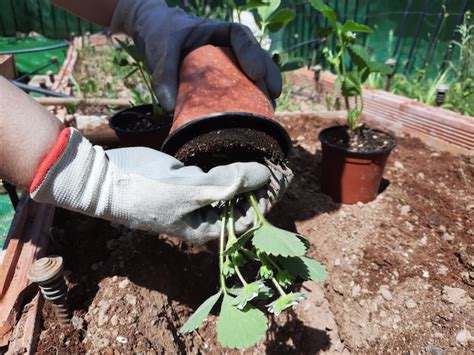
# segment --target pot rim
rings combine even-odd
[[[184,124],[171,133],[169,135],[163,144],[161,150],[169,155],[173,155],[188,141],[195,138],[199,135],[223,128],[248,128],[258,130],[268,134],[275,139],[282,149],[285,156],[287,156],[291,148],[291,140],[286,130],[281,124],[274,120],[257,114],[244,112],[220,112],[195,119]]]
[[[319,132],[318,137],[322,144],[344,153],[357,156],[361,156],[365,157],[374,155],[389,154],[396,146],[398,142],[395,136],[387,132],[377,128],[370,128],[374,131],[381,132],[388,135],[392,138],[392,143],[388,146],[382,149],[371,151],[362,151],[354,150],[330,143],[325,139],[324,135],[329,131],[344,128],[346,127],[342,125],[336,125],[335,126],[331,126],[325,128]]]
[[[121,119],[123,113],[139,111],[141,109],[144,111],[153,109],[153,104],[142,104],[144,105],[139,105],[123,109],[115,113],[110,117],[109,122],[109,127],[118,133],[132,135],[137,134],[150,133],[154,133],[159,131],[166,127],[171,126],[172,122],[172,117],[169,113],[165,113],[165,117],[168,121],[163,122],[157,127],[151,129],[131,131],[123,129],[119,127],[115,124],[116,121]]]

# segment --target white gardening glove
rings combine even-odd
[[[169,112],[174,110],[178,88],[178,72],[181,59],[192,50],[204,45],[209,44],[231,48],[243,72],[272,98],[278,97],[282,89],[281,75],[278,67],[272,60],[270,56],[259,44],[248,27],[241,24],[194,17],[187,14],[177,7],[168,7],[164,0],[119,0],[112,19],[111,28],[112,32],[124,32],[132,36],[139,52],[144,56],[146,64],[153,74],[152,83],[159,101],[163,108]]]
[[[176,159],[159,151],[141,147],[127,148],[105,151],[99,146],[94,146],[75,129],[65,128],[55,146],[40,165],[30,188],[31,195],[34,200],[53,204],[71,210],[123,224],[138,229],[167,233],[195,243],[201,243],[219,236],[220,230],[220,211],[210,205],[217,201],[226,201],[241,193],[257,190],[263,213],[267,211],[279,193],[277,184],[267,188],[271,173],[269,169],[259,163],[238,163],[217,167],[205,173],[197,167],[186,167]],[[238,207],[237,211],[243,211],[237,217],[236,229],[241,232],[251,227],[253,216],[247,207]]]

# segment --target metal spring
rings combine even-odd
[[[29,270],[28,277],[32,282],[36,282],[38,285],[41,293],[45,299],[51,301],[57,320],[63,325],[68,325],[70,322],[70,317],[66,302],[67,293],[68,289],[63,274],[63,261],[62,257],[57,256],[55,257],[47,257],[39,259],[33,263]]]

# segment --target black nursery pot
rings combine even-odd
[[[159,150],[169,133],[171,127],[172,119],[171,115],[166,114],[158,118],[159,124],[153,123],[153,104],[147,104],[133,107],[122,110],[114,114],[109,121],[109,125],[116,133],[120,140],[121,145],[126,147],[137,146],[147,147]]]

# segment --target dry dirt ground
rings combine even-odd
[[[372,203],[353,205],[337,205],[319,190],[320,146],[316,138],[320,129],[331,124],[312,117],[293,117],[280,120],[291,133],[294,145],[290,160],[296,177],[284,198],[270,214],[274,224],[300,232],[312,242],[311,254],[327,266],[330,277],[324,285],[308,282],[299,286],[308,296],[296,309],[271,320],[271,329],[262,341],[243,353],[298,354],[331,353],[470,353],[474,351],[473,273],[474,203],[473,195],[474,169],[472,158],[454,156],[431,149],[415,139],[401,137],[386,167],[386,188]],[[177,331],[192,313],[217,287],[216,243],[199,246],[184,245],[172,237],[152,235],[60,210],[52,233],[51,252],[64,255],[69,289],[69,303],[74,313],[76,329],[63,329],[56,324],[48,306],[44,311],[43,328],[38,346],[38,353],[152,353],[241,353],[220,348],[215,338],[215,315],[210,316],[206,324],[193,334],[182,336]]]

